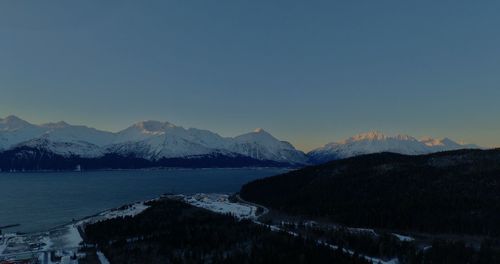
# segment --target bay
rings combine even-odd
[[[107,209],[115,208],[128,203],[155,198],[165,193],[179,193],[183,194],[198,193],[233,193],[238,191],[243,184],[250,181],[282,173],[287,170],[278,168],[246,168],[242,169],[183,169],[149,170],[100,171],[78,172],[48,172],[26,173],[0,173],[0,226],[18,224],[20,226],[3,230],[5,232],[34,232],[43,231],[68,222],[101,212]]]

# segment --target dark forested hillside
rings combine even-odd
[[[408,156],[390,153],[373,154],[335,161],[318,166],[309,167],[277,176],[251,182],[242,187],[241,196],[245,199],[293,214],[314,217],[324,217],[347,225],[440,233],[478,234],[485,235],[500,236],[500,169],[500,150],[462,150],[418,156]]]
[[[138,216],[113,219],[89,225],[85,228],[86,242],[94,244],[104,253],[111,263],[345,263],[354,264],[370,263],[363,258],[348,254],[339,249],[335,250],[325,246],[319,245],[314,241],[306,240],[281,232],[275,232],[264,226],[256,224],[250,221],[239,221],[230,216],[216,214],[203,209],[197,208],[179,201],[166,199],[149,203],[150,207]],[[92,263],[84,260],[83,263]]]

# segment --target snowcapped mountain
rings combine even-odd
[[[409,155],[415,155],[424,154],[442,151],[454,150],[468,148],[480,148],[475,145],[466,145],[460,144],[447,138],[441,139],[426,138],[419,140],[413,137],[406,135],[387,136],[379,132],[369,132],[354,136],[340,142],[333,142],[307,153],[312,163],[320,163],[332,160],[345,158],[365,154],[384,152],[391,152]]]
[[[33,125],[15,116],[11,115],[3,119],[0,118],[0,150],[4,150],[22,142],[30,140],[38,137],[43,134],[43,130],[40,126]]]
[[[72,141],[74,142],[66,141],[52,141],[45,138],[36,138],[19,144],[13,147],[27,147],[35,149],[48,151],[57,154],[67,157],[74,156],[78,156],[86,158],[90,158],[97,157],[101,156],[105,154],[104,150],[100,147],[96,145],[87,142],[81,141]]]
[[[421,140],[419,140],[434,151],[445,151],[449,150],[466,149],[474,149],[481,148],[480,146],[473,144],[464,144],[458,143],[448,138],[439,139],[429,138],[431,137],[426,137]]]
[[[115,142],[109,149],[112,152],[123,154],[128,154],[133,153],[145,158],[153,159],[179,157],[183,157],[216,153],[228,155],[238,154],[260,160],[269,160],[293,164],[305,164],[307,160],[306,155],[302,152],[297,150],[288,142],[280,141],[262,129],[258,129],[252,132],[232,138],[225,138],[215,133],[205,130],[196,129],[192,128],[188,129],[166,122],[150,121],[144,121],[135,124],[125,130],[118,132]]]
[[[44,128],[43,138],[51,141],[64,142],[84,142],[99,146],[105,145],[112,141],[115,137],[114,133],[103,131],[88,127],[84,126],[70,125],[62,121],[57,123],[52,123],[42,124],[40,127]]]
[[[270,160],[300,164],[306,164],[307,158],[305,154],[297,150],[288,142],[284,141],[280,141],[264,130],[259,128],[252,132],[235,137],[232,141],[232,143],[229,147],[230,151],[261,160]]]
[[[112,132],[101,131],[84,126],[76,126],[70,125],[64,122],[50,123],[39,125],[35,125],[14,116],[9,116],[4,119],[0,119],[0,151],[23,146],[39,149],[43,149],[66,156],[76,155],[84,157],[94,157],[102,155],[105,152],[100,147],[115,138]]]
[[[50,123],[38,125],[32,124],[14,116],[9,116],[0,120],[0,153],[8,150],[23,149],[30,149],[45,153],[57,154],[64,157],[98,158],[110,155],[143,159],[156,162],[167,159],[184,159],[199,160],[206,159],[217,160],[222,163],[224,159],[228,159],[239,164],[250,162],[257,165],[259,161],[269,161],[281,164],[302,165],[309,163],[317,163],[364,154],[382,152],[392,152],[412,155],[466,148],[478,148],[478,146],[460,144],[447,138],[441,139],[425,138],[421,140],[406,135],[388,136],[378,132],[370,132],[354,136],[340,142],[329,143],[322,147],[305,154],[286,141],[281,141],[262,129],[234,137],[223,137],[210,131],[193,128],[186,129],[168,122],[150,121],[144,121],[136,123],[121,131],[114,133],[83,126],[71,125],[64,122]]]
[[[209,154],[216,151],[224,146],[224,139],[217,134],[207,131],[195,129],[186,129],[167,122],[151,121],[142,121],[131,126],[117,133],[113,144],[108,147],[108,151],[128,155],[133,154],[136,156],[149,159],[154,159],[180,157]]]
[[[168,122],[150,121],[142,121],[116,133],[102,131],[84,126],[76,126],[62,122],[37,125],[31,124],[14,116],[10,116],[4,119],[0,119],[0,150],[7,150],[15,148],[27,147],[47,151],[64,156],[77,156],[89,158],[100,157],[106,154],[116,154],[124,156],[131,156],[151,160],[158,160],[164,158],[180,158],[199,157],[205,155],[209,156],[246,157],[257,160],[263,160],[292,164],[304,164],[308,161],[306,155],[302,152],[297,150],[288,142],[280,141],[265,131],[259,130],[233,138],[229,137],[223,137],[210,131],[192,128],[186,129]]]

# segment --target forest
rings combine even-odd
[[[370,263],[361,257],[345,253],[340,249],[334,250],[328,247],[318,244],[314,241],[292,236],[283,232],[275,232],[264,226],[256,224],[250,221],[240,221],[229,215],[221,215],[177,201],[168,199],[148,203],[151,207],[135,217],[127,217],[108,220],[85,226],[85,241],[88,248],[96,247],[104,253],[111,263],[341,263],[358,264]],[[92,263],[91,254],[84,263]]]
[[[366,233],[354,232],[344,228],[328,229],[295,225],[295,228],[305,228],[307,232],[299,232],[299,236],[292,235],[288,232],[272,230],[264,225],[245,220],[240,221],[230,215],[218,214],[189,205],[181,201],[166,198],[148,203],[150,207],[137,216],[111,219],[87,225],[84,230],[85,243],[81,251],[86,253],[86,258],[80,261],[85,264],[100,263],[96,255],[97,250],[102,251],[111,263],[341,263],[373,263],[364,258],[368,256],[388,261],[397,258],[401,264],[481,264],[500,263],[499,240],[485,240],[478,249],[462,242],[435,239],[430,246],[422,249],[417,243],[402,241],[389,233],[381,233],[375,236]],[[317,242],[323,241],[331,245],[337,245],[337,250]],[[290,230],[284,225],[281,230]]]
[[[317,166],[313,166],[272,177],[254,181],[243,186],[239,195],[245,199],[293,215],[298,215],[310,218],[320,218],[350,226],[381,228],[414,232],[479,235],[493,237],[500,237],[500,168],[500,150],[463,150],[416,156],[408,156],[390,153],[370,154],[331,162]]]
[[[296,225],[290,229],[301,233],[302,236],[321,240],[327,243],[345,248],[362,255],[384,260],[391,260],[397,258],[400,264],[406,264],[448,263],[453,264],[481,264],[500,263],[500,239],[486,239],[478,245],[474,245],[458,240],[434,238],[421,238],[406,240],[402,240],[397,237],[393,233],[381,230],[372,231],[371,229],[351,229],[344,227],[334,226],[334,228],[330,228],[323,226]]]

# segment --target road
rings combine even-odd
[[[258,215],[256,215],[256,219],[258,219],[263,216],[269,213],[269,209],[266,207],[265,206],[254,203],[247,201],[242,198],[241,198],[239,194],[236,194],[235,196],[238,201],[239,202],[245,204],[246,204],[257,207],[258,208],[262,209],[262,213]]]
[[[241,198],[239,194],[236,194],[235,197],[240,203],[251,205],[262,209],[262,213],[255,217],[257,218],[253,221],[257,224],[263,225],[269,227],[272,231],[276,231],[288,233],[290,235],[297,237],[303,237],[299,233],[284,229],[281,227],[275,225],[271,225],[263,223],[258,221],[259,218],[269,213],[269,209],[265,206],[250,202],[245,200]],[[397,259],[397,258],[387,261],[377,258],[375,258],[360,254],[360,256],[373,263],[388,264],[395,264],[400,262]],[[331,244],[321,240],[316,239],[316,243],[327,246],[337,251],[338,246]],[[346,253],[352,255],[356,252],[346,249],[341,249]]]

